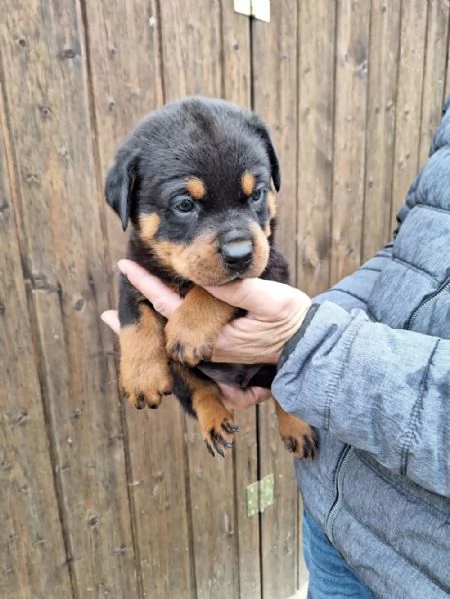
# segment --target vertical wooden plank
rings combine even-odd
[[[279,220],[277,239],[289,261],[293,282],[296,274],[297,174],[297,110],[298,106],[297,87],[297,3],[293,0],[284,0],[271,4],[271,19],[269,24],[257,21],[252,21],[253,104],[253,108],[269,125],[281,162],[282,185],[278,200]],[[261,517],[262,591],[263,597],[289,597],[296,589],[298,566],[297,509],[297,490],[294,476],[292,459],[285,451],[279,437],[277,421],[272,402],[267,402],[258,408],[259,416],[260,478],[272,472],[275,476],[275,505],[267,509]]]
[[[447,53],[449,24],[450,4],[444,0],[433,0],[428,3],[428,9],[423,87],[422,110],[420,133],[419,166],[424,163],[427,159],[432,139],[441,116],[444,98],[447,61]]]
[[[223,77],[221,21],[221,3],[217,0],[200,0],[194,3],[171,0],[161,0],[160,5],[162,32],[162,59],[164,67],[164,80],[165,102],[170,101],[185,95],[196,94],[218,97],[223,95],[224,82]]]
[[[246,487],[258,480],[257,445],[257,415],[256,408],[235,413],[235,419],[240,431],[236,436],[234,452],[234,464],[236,515],[236,533],[238,541],[239,599],[254,599],[261,596],[260,530],[258,515],[248,518]],[[224,98],[244,107],[251,108],[250,21],[246,16],[234,13],[232,2],[222,2],[223,75],[224,85]]]
[[[339,2],[337,13],[336,85],[335,132],[333,182],[332,240],[330,276],[332,284],[353,271],[361,264],[361,245],[363,214],[366,114],[367,78],[367,66],[369,43],[370,0],[352,0],[347,2]]]
[[[299,95],[298,144],[299,158],[298,162],[297,213],[297,281],[300,288],[312,296],[328,288],[329,284],[329,258],[331,227],[333,143],[334,85],[335,57],[335,6],[330,6],[329,0],[308,0],[299,4]]]
[[[0,85],[0,357],[0,553],[1,557],[0,576],[0,597],[46,598],[51,596],[72,597],[72,591],[52,470],[52,466],[33,345],[17,238],[13,204],[8,183],[8,171],[4,137],[6,133],[2,100],[2,90]],[[11,187],[13,187],[13,173],[10,169]]]
[[[197,595],[199,599],[222,596],[239,597],[239,570],[233,462],[230,458],[224,461],[219,458],[213,459],[205,450],[197,422],[187,417],[186,424],[189,496],[190,500],[194,569]],[[208,96],[224,96],[225,76],[223,66],[222,24],[221,4],[216,0],[201,0],[195,3],[181,3],[174,0],[164,0],[160,5],[163,74],[165,99],[169,101],[190,94],[202,94]]]
[[[139,0],[132,3],[117,2],[84,2],[84,11],[88,41],[91,94],[96,139],[100,210],[105,219],[109,247],[110,273],[116,292],[115,262],[125,255],[125,243],[127,235],[122,232],[120,220],[105,204],[102,187],[107,168],[111,164],[117,144],[143,116],[150,111],[161,107],[163,100],[163,87],[159,38],[162,32],[156,1]],[[129,456],[129,487],[134,523],[136,551],[139,559],[138,574],[142,595],[148,597],[190,597],[194,594],[191,558],[189,548],[188,500],[185,481],[184,434],[179,403],[169,398],[156,413],[147,411],[137,412],[124,401],[123,406]]]
[[[368,78],[368,94],[366,140],[366,168],[364,202],[364,215],[362,249],[362,261],[367,260],[383,247],[392,235],[391,224],[391,202],[394,149],[395,115],[397,89],[398,55],[400,32],[400,2],[386,2],[386,0],[372,0]]]
[[[0,30],[8,116],[17,174],[19,220],[24,241],[23,260],[30,284],[40,371],[50,437],[55,457],[56,483],[61,499],[61,516],[67,532],[67,541],[76,595],[81,597],[102,595],[136,597],[136,583],[120,412],[114,381],[116,375],[107,359],[108,343],[99,319],[100,312],[107,307],[104,249],[96,196],[96,190],[85,72],[83,35],[78,3],[64,2],[18,1],[5,12]]]
[[[399,209],[404,202],[409,186],[417,174],[419,157],[422,98],[428,2],[420,0],[403,0],[401,14],[401,30],[396,116],[395,147],[392,198],[391,227],[394,231],[396,224],[396,215]]]

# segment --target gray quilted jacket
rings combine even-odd
[[[399,227],[392,242],[356,272],[314,301],[320,305],[279,372],[271,390],[286,410],[295,413],[318,429],[320,437],[320,451],[314,462],[296,463],[297,477],[306,508],[326,532],[331,542],[379,598],[439,599],[450,596],[450,108],[448,96],[442,121],[434,137],[429,159],[410,188],[407,199],[398,216]]]

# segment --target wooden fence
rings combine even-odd
[[[116,260],[123,255],[124,239],[118,220],[105,205],[102,194],[103,179],[117,142],[143,114],[172,99],[191,93],[220,96],[253,108],[270,124],[281,157],[283,184],[280,196],[280,243],[287,254],[298,285],[313,295],[353,270],[387,241],[408,186],[424,159],[450,82],[448,56],[449,0],[273,0],[269,24],[233,12],[233,0],[5,0],[0,20],[0,594],[6,599],[117,598],[244,598],[285,599],[305,576],[300,554],[299,509],[291,461],[282,448],[269,404],[237,416],[241,429],[232,458],[213,461],[204,450],[195,423],[183,416],[176,401],[167,400],[158,412],[136,412],[120,400],[117,388],[116,341],[99,319],[100,312],[115,304]],[[258,516],[247,517],[246,486],[272,472],[275,478],[275,504]]]

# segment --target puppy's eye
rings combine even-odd
[[[187,197],[182,197],[176,201],[174,205],[175,210],[183,214],[186,214],[193,211],[195,207],[195,203],[194,202],[191,198]]]
[[[258,189],[260,190],[255,190],[255,192],[251,195],[249,199],[252,204],[256,204],[260,203],[264,200],[266,193],[265,189]]]

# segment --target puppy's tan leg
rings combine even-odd
[[[210,360],[215,341],[222,327],[232,319],[235,313],[236,309],[212,296],[203,289],[195,286],[187,294],[183,302],[170,318],[166,325],[165,332],[167,342],[166,346],[168,355],[179,362],[194,366],[203,360]]]
[[[216,384],[212,381],[206,380],[198,376],[188,367],[178,363],[174,363],[173,366],[177,373],[183,380],[190,393],[190,403],[189,408],[195,415],[199,423],[203,438],[209,453],[214,456],[215,452],[224,457],[226,450],[232,447],[234,433],[238,431],[238,427],[233,424],[233,415],[225,407],[222,402],[220,391]]]
[[[292,453],[297,457],[301,459],[309,458],[313,458],[318,445],[316,434],[309,424],[284,411],[276,400],[274,400],[276,412],[279,424],[279,431],[286,450]]]
[[[172,390],[172,378],[169,372],[167,357],[165,349],[164,324],[160,317],[147,305],[141,304],[139,308],[139,317],[136,323],[122,326],[120,336],[121,359],[120,364],[120,382],[123,393],[129,400],[132,406],[141,409],[146,405],[151,408],[157,408],[161,402],[162,396],[170,394]]]

